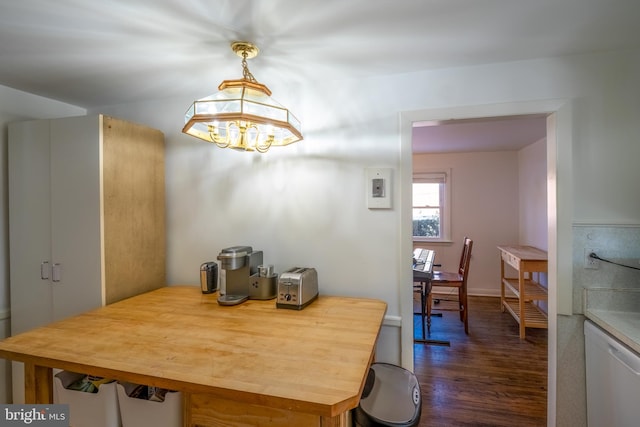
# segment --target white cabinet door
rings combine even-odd
[[[51,121],[51,213],[52,259],[56,281],[52,282],[53,292],[53,321],[74,315],[102,305],[101,253],[101,209],[100,118],[95,116],[60,119]]]
[[[50,162],[49,121],[33,121],[10,124],[9,129],[8,161],[10,241],[11,325],[12,334],[20,333],[49,322],[52,317],[52,289],[49,281],[51,260]]]
[[[53,315],[53,290],[51,284],[51,254],[50,143],[50,122],[45,120],[9,124],[8,161],[9,209],[10,281],[11,319],[11,335],[18,334],[50,322]],[[19,362],[12,362],[12,373],[13,403],[24,403],[24,365]]]
[[[102,305],[101,208],[100,138],[101,118],[94,116],[63,119],[34,121],[11,124],[9,150],[11,292],[12,334],[16,334]]]

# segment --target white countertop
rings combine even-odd
[[[636,352],[640,354],[640,312],[622,311],[607,310],[603,309],[588,308],[585,313],[585,317],[592,321],[617,339],[625,344]]]

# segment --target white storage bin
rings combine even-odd
[[[139,385],[123,382],[119,382],[116,387],[123,427],[182,427],[183,423],[182,397],[182,393],[178,392],[167,392],[163,402],[152,401],[128,396],[130,392]]]
[[[86,375],[67,371],[62,371],[54,375],[54,403],[60,403],[69,404],[70,425],[74,427],[121,427],[120,413],[118,404],[115,381],[100,385],[97,393],[91,393],[80,391],[66,389],[69,385]]]

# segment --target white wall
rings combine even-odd
[[[500,272],[497,246],[501,244],[518,244],[519,217],[518,196],[518,151],[501,151],[496,152],[445,153],[435,154],[417,154],[413,156],[413,172],[437,168],[451,169],[451,202],[452,244],[423,244],[419,245],[436,251],[436,262],[442,264],[442,270],[454,271],[458,268],[463,237],[468,236],[474,240],[468,283],[469,294],[500,296]]]
[[[544,250],[548,250],[547,231],[547,193],[546,178],[547,174],[546,137],[525,147],[518,152],[519,190],[519,243],[536,247]]]

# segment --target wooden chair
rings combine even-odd
[[[443,306],[433,307],[433,296],[431,291],[427,296],[427,318],[430,318],[432,310],[451,310],[460,312],[460,319],[464,324],[465,333],[468,334],[468,315],[467,292],[467,282],[473,242],[470,238],[465,236],[459,266],[457,272],[433,271],[431,280],[432,290],[435,286],[458,288],[458,297],[454,306],[447,306],[443,304]],[[449,300],[440,297],[440,302],[444,302]]]

